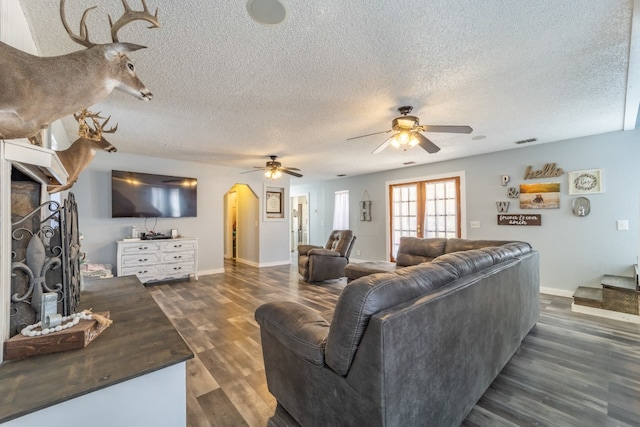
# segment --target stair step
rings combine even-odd
[[[604,286],[608,286],[635,290],[637,289],[635,277],[620,276],[614,275],[605,275],[602,277],[601,284]]]
[[[602,308],[603,296],[603,289],[599,288],[595,288],[579,286],[573,294],[574,304],[585,306],[597,308]]]

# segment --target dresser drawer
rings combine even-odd
[[[192,262],[182,262],[170,264],[166,264],[162,266],[164,272],[164,276],[168,278],[173,277],[179,277],[188,274],[195,274],[195,262],[191,261]]]
[[[156,242],[138,242],[130,244],[122,244],[122,254],[124,255],[140,253],[155,252],[159,252],[161,247],[160,243]]]
[[[161,243],[161,248],[163,252],[179,251],[194,250],[196,247],[196,240],[181,240],[179,241],[167,241]]]
[[[162,262],[165,263],[184,262],[189,261],[193,261],[195,257],[195,252],[193,250],[189,251],[164,252],[162,252]]]
[[[126,255],[122,256],[122,267],[138,266],[142,266],[153,265],[157,264],[161,262],[161,258],[160,253],[144,252],[140,253],[131,255]]]
[[[156,277],[162,274],[158,265],[150,265],[148,266],[144,266],[126,267],[122,269],[122,276],[135,275],[143,282],[147,281]]]

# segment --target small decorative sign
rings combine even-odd
[[[506,225],[529,226],[541,226],[541,214],[498,214],[497,217],[497,225]]]
[[[554,178],[555,177],[561,176],[564,172],[562,168],[557,168],[556,163],[546,163],[541,170],[534,171],[532,166],[528,166],[526,170],[524,175],[524,179]]]

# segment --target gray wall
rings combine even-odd
[[[183,236],[199,238],[199,269],[201,274],[222,272],[224,267],[224,196],[237,182],[249,185],[261,200],[263,196],[262,188],[265,180],[262,174],[239,174],[243,170],[204,164],[120,153],[99,152],[93,162],[80,176],[79,181],[69,190],[75,194],[79,212],[79,228],[84,237],[82,248],[90,262],[113,264],[115,272],[116,254],[116,241],[128,236],[132,225],[137,225],[140,231],[145,231],[145,220],[138,218],[111,218],[111,193],[110,182],[112,169],[198,178],[198,214],[197,218],[158,219],[155,227],[155,219],[146,220],[146,228],[165,233],[174,228]],[[247,234],[260,240],[270,239],[274,235],[283,235],[286,243],[289,232],[288,222],[264,222],[252,215],[250,222],[251,228],[256,231]],[[290,263],[290,247],[286,246],[274,246],[251,257],[251,261],[259,266]],[[285,179],[281,185],[289,184]]]
[[[387,242],[388,213],[385,201],[387,188],[386,182],[460,172],[464,172],[466,185],[466,221],[480,221],[481,227],[476,229],[467,228],[466,237],[472,239],[514,239],[528,241],[541,252],[541,286],[558,290],[560,294],[573,292],[579,285],[597,285],[602,274],[633,275],[632,265],[637,262],[639,234],[640,168],[640,130],[606,134],[547,144],[543,144],[457,160],[405,168],[387,172],[304,185],[291,185],[291,195],[310,194],[311,243],[323,245],[332,225],[334,191],[350,190],[350,224],[358,238],[351,257],[365,260],[388,259]],[[500,175],[511,175],[510,185],[517,186],[522,183],[561,182],[561,209],[519,210],[518,201],[506,198],[507,189],[500,184]],[[603,168],[604,193],[587,195],[591,202],[591,214],[586,217],[575,217],[571,211],[571,202],[576,196],[568,194],[567,171]],[[509,213],[536,213],[542,215],[542,226],[497,226],[496,201],[511,201]],[[555,163],[566,172],[561,177],[530,180],[523,180],[525,169],[530,165],[539,170],[547,163]],[[358,203],[366,189],[372,201],[372,222],[361,222],[358,218]],[[616,231],[616,222],[619,218],[629,220],[629,231]],[[430,155],[415,149],[407,152],[408,159]]]

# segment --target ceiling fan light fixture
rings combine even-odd
[[[279,169],[275,168],[273,169],[268,170],[265,172],[265,176],[267,179],[271,179],[274,180],[279,178],[282,176],[282,172]]]
[[[419,144],[419,139],[416,137],[415,132],[411,132],[411,134],[408,143],[409,147],[413,147]]]
[[[412,129],[417,126],[419,122],[417,116],[402,116],[395,118],[392,122],[392,128],[395,130]]]

